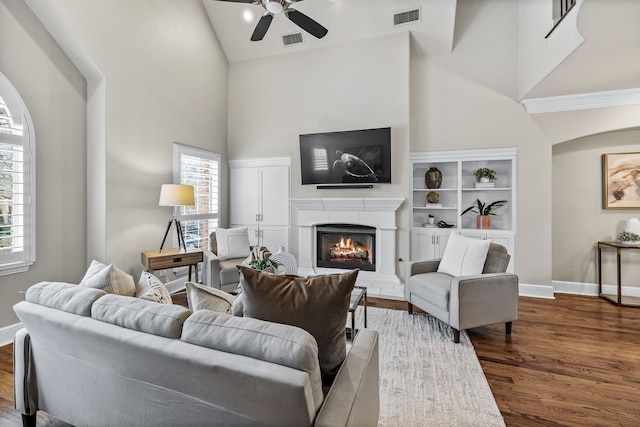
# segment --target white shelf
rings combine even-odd
[[[483,149],[410,153],[411,169],[411,259],[416,260],[428,256],[441,255],[451,230],[477,238],[490,238],[506,246],[511,256],[510,271],[513,271],[515,255],[515,239],[517,203],[516,190],[516,168],[517,148],[505,148],[501,149]],[[476,220],[475,214],[470,213],[459,215],[478,199],[488,204],[498,200],[507,200],[507,203],[497,209],[491,217],[492,229],[484,230],[475,228]],[[495,188],[476,188],[474,171],[485,166],[496,171]],[[432,167],[437,167],[442,173],[442,188],[434,189],[425,188],[424,174]],[[434,216],[436,223],[441,220],[454,225],[453,228],[422,227],[422,223],[427,223],[428,214]],[[438,192],[440,207],[429,206],[425,204],[425,196],[430,192]]]

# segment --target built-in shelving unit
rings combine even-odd
[[[431,152],[416,152],[410,154],[411,168],[411,260],[417,260],[441,257],[449,234],[453,229],[463,235],[479,238],[489,238],[506,246],[512,257],[509,270],[514,271],[516,216],[517,207],[516,190],[516,170],[517,148],[463,150]],[[485,203],[501,200],[508,201],[505,205],[495,210],[491,217],[491,229],[476,229],[476,215],[471,212],[461,216],[462,211],[474,204],[477,199]],[[497,171],[491,188],[477,188],[474,172],[483,166]],[[442,172],[442,182],[438,189],[428,189],[425,182],[425,174],[433,166]],[[434,222],[443,221],[453,226],[450,228],[440,228],[428,225],[428,215],[434,216]],[[431,192],[438,193],[439,199],[437,203],[429,203],[426,196]]]

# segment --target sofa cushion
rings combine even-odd
[[[98,289],[83,287],[73,284],[58,282],[40,282],[28,288],[25,297],[26,301],[44,306],[87,317],[91,315],[91,308],[94,302],[107,294],[103,291]]]
[[[449,311],[449,301],[452,276],[445,273],[432,272],[430,273],[424,273],[411,276],[408,284],[410,293],[415,295],[425,300],[439,308],[447,312]]]
[[[308,332],[296,327],[249,318],[239,317],[207,310],[201,310],[196,312],[185,321],[181,339],[189,343],[222,351],[241,355],[285,366],[307,372],[310,378],[316,410],[320,407],[323,397],[321,377],[318,359],[318,347],[315,340]]]
[[[437,271],[455,276],[477,275],[482,273],[487,255],[488,250],[491,243],[490,239],[485,240],[466,237],[452,231],[447,242],[443,256]]]
[[[260,272],[240,265],[240,282],[242,293],[243,316],[301,327],[313,335],[318,344],[320,368],[323,374],[329,378],[336,374],[346,354],[346,343],[345,328],[351,292],[354,288],[359,269],[340,274],[323,275],[307,278],[290,275],[277,275]]]
[[[161,280],[149,272],[143,271],[136,287],[136,297],[141,299],[163,304],[172,304],[172,299],[169,291]]]
[[[199,310],[209,310],[222,313],[230,313],[235,297],[232,295],[218,289],[191,282],[187,282],[185,285],[188,305],[191,311],[195,312]]]
[[[217,248],[217,255],[222,260],[233,258],[243,258],[248,256],[251,250],[249,240],[247,228],[230,228],[232,229],[216,228]]]
[[[85,274],[79,285],[86,287],[101,289],[108,293],[129,296],[134,296],[136,291],[136,286],[133,277],[124,272],[111,264],[107,265],[95,260],[93,260]]]
[[[97,320],[134,330],[169,338],[180,338],[182,331],[184,320],[191,315],[191,311],[181,306],[172,304],[160,304],[145,300],[117,295],[107,295],[94,303],[91,310],[91,317]]]

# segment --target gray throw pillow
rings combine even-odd
[[[316,340],[318,345],[320,369],[325,379],[335,376],[346,355],[346,342],[345,329],[351,292],[354,288],[359,269],[340,274],[321,275],[307,278],[291,275],[277,275],[260,272],[247,267],[239,266],[243,308],[243,316],[296,326],[308,331]]]

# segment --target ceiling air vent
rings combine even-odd
[[[284,46],[289,46],[302,43],[304,42],[302,33],[298,32],[296,33],[288,34],[282,36],[282,39]]]
[[[394,22],[394,26],[408,24],[413,22],[420,21],[421,17],[421,13],[420,7],[416,9],[395,13],[393,17]]]

